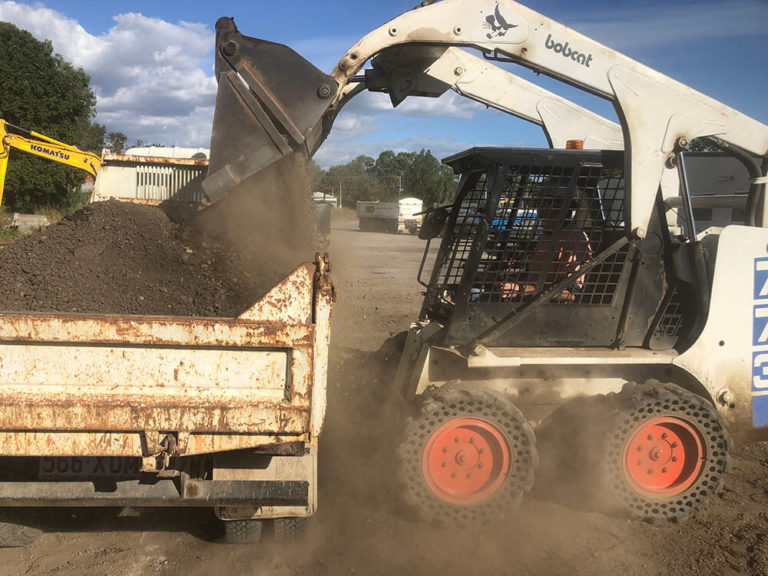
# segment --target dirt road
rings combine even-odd
[[[382,408],[395,359],[373,353],[388,336],[404,329],[419,311],[421,287],[415,281],[423,243],[414,237],[358,232],[352,220],[335,222],[331,246],[334,279],[340,294],[334,317],[327,425],[321,443],[320,509],[305,546],[287,542],[266,542],[250,548],[221,544],[219,527],[212,515],[204,511],[46,511],[34,515],[49,532],[30,548],[0,550],[0,576],[32,575],[234,575],[303,576],[439,574],[443,575],[492,574],[559,576],[579,574],[637,576],[699,574],[768,574],[768,447],[762,444],[738,448],[726,489],[708,509],[680,525],[655,526],[591,512],[576,502],[564,503],[541,489],[526,499],[515,520],[471,531],[422,525],[399,507],[391,459],[393,421]]]

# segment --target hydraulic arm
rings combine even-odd
[[[98,155],[78,149],[77,147],[60,142],[37,132],[27,130],[7,123],[0,118],[0,141],[2,145],[0,149],[0,205],[2,201],[5,178],[11,147],[37,156],[83,170],[95,177],[99,172],[101,165],[101,160]]]
[[[395,107],[410,95],[437,97],[451,89],[463,96],[535,124],[541,126],[551,148],[565,148],[568,140],[581,140],[586,149],[624,149],[621,126],[509,72],[490,62],[455,47],[444,48],[431,46],[411,45],[381,53],[372,60],[373,68],[365,70],[365,88],[371,91],[387,91]]]

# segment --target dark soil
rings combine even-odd
[[[290,158],[226,199],[182,224],[172,223],[161,208],[113,201],[92,204],[57,223],[0,250],[0,311],[67,312],[156,315],[232,317],[242,313],[299,264],[311,258],[311,216],[307,216],[311,201],[297,160]],[[290,178],[277,178],[280,173],[289,174]]]
[[[159,208],[112,201],[107,201],[90,205],[57,223],[4,248],[0,253],[0,272],[5,280],[0,286],[0,309],[8,311],[36,311],[223,316],[233,316],[242,311],[258,294],[257,287],[250,286],[246,277],[221,274],[227,258],[214,245],[184,241],[178,226],[171,223]]]

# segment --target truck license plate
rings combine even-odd
[[[141,463],[140,459],[134,458],[112,457],[41,457],[39,464],[39,479],[44,481],[57,480],[73,480],[106,479],[117,480],[134,478],[138,477]]]

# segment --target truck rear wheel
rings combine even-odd
[[[291,517],[289,518],[277,518],[273,520],[273,527],[274,537],[278,539],[286,539],[297,540],[303,538],[307,532],[308,522],[308,518]]]
[[[491,391],[448,385],[426,397],[419,413],[408,421],[404,441],[400,448],[400,470],[406,502],[415,508],[424,520],[441,522],[464,521],[485,521],[498,518],[518,504],[524,492],[531,488],[537,457],[533,432],[520,411],[502,396]]]
[[[224,521],[225,534],[225,538],[228,543],[235,544],[249,544],[258,543],[261,539],[263,524],[263,520],[248,519],[244,520],[230,520]]]
[[[611,486],[618,503],[632,515],[650,521],[679,521],[694,511],[705,507],[710,496],[721,491],[724,475],[729,470],[731,440],[723,420],[708,400],[672,384],[652,383],[638,385],[629,383],[615,398],[615,413],[606,458]]]

